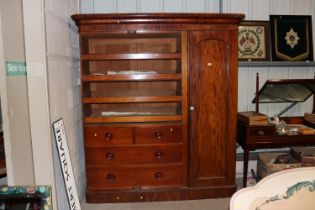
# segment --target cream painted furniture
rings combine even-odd
[[[230,210],[294,210],[298,209],[303,210],[315,210],[315,167],[303,167],[301,168],[291,169],[278,172],[268,176],[263,179],[254,186],[245,188],[242,189],[233,194],[230,203]]]

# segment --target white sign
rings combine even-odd
[[[70,207],[71,210],[81,210],[81,208],[78,196],[74,177],[71,163],[70,156],[67,143],[63,119],[59,119],[59,120],[53,123],[53,127],[55,136],[56,143],[62,170],[66,188],[69,203]]]

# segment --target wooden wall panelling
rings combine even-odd
[[[145,0],[106,0],[108,1],[100,0],[93,0],[89,1],[81,1],[81,13],[102,13],[125,12],[133,13],[136,12],[198,12],[196,13],[203,12],[215,12],[213,13],[219,12],[220,8],[220,1],[206,0],[196,0],[192,1],[188,0],[149,0],[151,1]]]
[[[115,0],[105,0],[107,1],[101,0],[95,0],[90,2],[94,2],[93,5],[93,13],[110,13],[117,12],[117,1]],[[89,2],[88,0],[87,2]]]
[[[239,70],[239,82],[238,89],[239,87],[238,94],[239,98],[238,99],[238,111],[245,111],[249,110],[254,111],[255,109],[255,104],[252,103],[253,98],[255,97],[256,85],[256,74],[259,73],[260,81],[259,87],[262,87],[266,79],[268,79],[268,67],[263,68],[245,67],[240,67]],[[259,107],[261,112],[267,112],[267,105],[262,103]],[[247,82],[242,82],[242,81],[246,81]],[[242,98],[239,97],[242,96]]]
[[[252,20],[269,20],[270,6],[270,1],[266,1],[266,0],[264,1],[252,1],[251,10],[252,8]]]
[[[139,8],[138,4],[138,0],[127,0],[129,1],[123,0],[117,0],[118,4],[117,2],[117,12],[120,13],[125,13],[123,12],[129,13],[133,13],[139,11],[138,8]]]
[[[199,12],[201,11],[206,12],[207,8],[206,7],[206,2],[208,1],[204,0],[200,0],[188,1],[186,0],[185,2],[186,6],[186,10],[184,11],[189,12]]]
[[[221,11],[220,4],[221,0],[216,1],[210,0],[206,0],[206,12],[211,12],[216,13],[214,12],[219,12]]]
[[[186,0],[185,2],[186,6],[186,10],[184,11],[189,12],[196,12],[201,11],[205,12],[206,9],[205,4],[205,0],[200,0],[188,1]]]
[[[238,87],[238,96],[246,94],[247,95],[249,94],[248,91],[249,90],[247,86],[247,81],[249,81],[248,74],[249,76],[249,67],[239,67],[239,71],[238,76],[239,80]],[[248,110],[248,98],[244,99],[246,100],[240,100],[240,98],[238,98],[238,110],[244,111]]]
[[[289,74],[289,78],[296,79],[308,79],[313,78],[311,77],[315,75],[310,75],[310,74],[314,68],[312,67],[301,67],[295,68],[293,67],[289,67],[288,74]]]
[[[247,94],[248,89],[247,88],[248,74],[249,68],[247,67],[240,67],[238,70],[238,94],[237,92],[238,98],[238,110],[247,110],[247,100],[242,100],[241,99],[241,98],[245,99],[248,93]]]
[[[314,13],[312,5],[315,4],[315,2],[312,0],[294,0],[296,1],[292,1],[292,15],[312,15],[312,13]]]
[[[164,3],[160,0],[149,0],[151,1],[145,0],[139,0],[139,8],[140,10],[138,11],[149,12],[161,12],[162,10],[162,3]]]
[[[271,1],[270,14],[277,14],[290,15],[291,13],[292,3],[291,5],[292,1],[293,0],[278,0],[274,1]]]
[[[162,11],[167,12],[181,12],[185,11],[185,7],[184,0],[164,0],[162,4]]]
[[[234,1],[236,0],[225,0],[227,1],[223,1],[223,12],[233,13],[234,12],[244,13],[245,15],[245,20],[247,20],[251,19],[251,10],[250,12],[251,4],[252,0],[240,0]]]
[[[87,1],[81,0],[80,3],[80,12],[83,13],[94,13],[94,1],[91,0]]]

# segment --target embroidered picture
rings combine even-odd
[[[270,15],[271,32],[272,54],[272,60],[277,61],[313,61],[312,24],[311,20],[311,16],[295,15]]]
[[[239,60],[245,60],[249,61],[254,60],[269,60],[269,41],[268,34],[269,26],[267,22],[265,21],[243,21],[239,27],[238,36],[238,56]]]

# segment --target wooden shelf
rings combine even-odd
[[[178,115],[181,113],[180,104],[177,104],[177,106],[173,106],[175,105],[169,103],[165,103],[163,107],[160,106],[160,103],[155,106],[147,107],[146,105],[148,104],[144,103],[140,105],[135,107],[131,107],[127,105],[125,106],[114,106],[117,104],[113,104],[110,106],[107,104],[103,104],[104,106],[100,105],[99,104],[98,109],[91,113],[85,113],[87,114],[83,117],[110,117],[143,116],[173,116]]]
[[[287,61],[239,61],[238,64],[239,67],[313,67],[315,66],[315,62],[311,61],[310,62],[302,61],[297,61],[293,62]]]
[[[112,81],[154,81],[177,80],[181,80],[181,74],[140,74],[136,75],[90,75],[82,76],[81,80],[83,81],[81,82],[93,82]]]
[[[131,103],[148,102],[152,103],[157,102],[181,102],[182,100],[182,96],[158,96],[154,97],[150,96],[148,97],[144,96],[141,96],[137,97],[120,97],[100,98],[84,98],[82,99],[82,103],[86,104],[95,103],[93,104],[100,103]]]
[[[88,32],[81,32],[80,34],[83,39],[89,39],[87,40],[96,39],[103,39],[105,38],[110,39],[114,38],[119,39],[132,39],[136,38],[147,39],[157,38],[161,39],[166,38],[179,38],[179,34],[175,32],[174,33],[169,31],[165,32],[156,32],[158,31],[147,33],[148,32],[130,31],[120,31],[119,33],[115,32],[109,32],[105,33],[99,32],[92,32],[94,33]]]
[[[85,54],[81,55],[81,60],[85,61],[85,60],[89,61],[96,60],[141,60],[148,59],[146,60],[163,59],[179,59],[181,58],[181,54],[179,53],[128,53],[124,54]]]
[[[84,120],[85,123],[116,123],[125,122],[129,123],[148,122],[153,122],[180,121],[182,120],[182,116],[180,115],[175,115],[173,116],[125,116],[105,117],[85,117]]]

